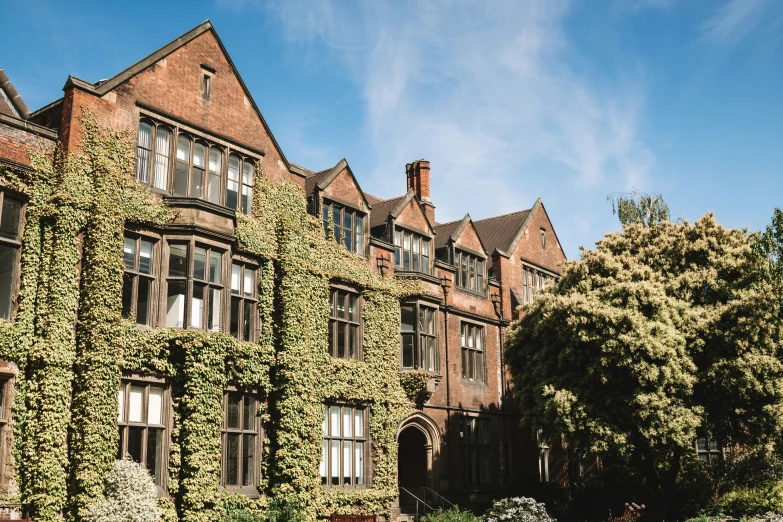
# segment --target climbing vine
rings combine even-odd
[[[14,323],[0,321],[0,357],[19,366],[14,411],[15,474],[22,500],[36,520],[80,519],[86,508],[103,497],[104,480],[118,451],[117,390],[123,373],[149,374],[168,380],[175,424],[169,429],[168,498],[160,500],[166,520],[201,521],[219,520],[227,507],[243,506],[251,512],[263,512],[271,502],[294,509],[308,521],[338,513],[387,513],[396,494],[396,429],[426,391],[426,375],[399,373],[399,299],[423,292],[418,283],[378,276],[365,260],[325,237],[320,222],[307,213],[303,190],[291,181],[270,182],[260,170],[256,174],[252,217],[237,216],[236,236],[241,250],[261,259],[258,295],[258,342],[241,342],[224,334],[189,330],[143,329],[122,318],[123,234],[127,223],[163,225],[175,214],[134,180],[134,149],[127,133],[105,130],[85,111],[81,151],[64,157],[55,150],[32,153],[32,171],[0,170],[0,184],[26,194],[26,224],[22,239],[21,285]],[[260,413],[265,437],[259,499],[225,493],[220,486],[221,433],[223,394],[228,384],[256,392],[264,404]],[[371,485],[354,489],[323,488],[317,468],[321,457],[323,405],[332,401],[368,407],[372,461]],[[363,361],[331,359],[327,347],[329,285],[336,282],[353,286],[363,295]]]

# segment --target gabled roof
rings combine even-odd
[[[496,249],[504,253],[508,253],[513,250],[512,246],[518,239],[519,231],[523,228],[526,223],[527,219],[531,214],[532,209],[529,209],[508,214],[475,221],[474,224],[490,254],[494,253]]]
[[[299,175],[304,175],[292,168],[266,122],[226,49],[209,19],[202,23],[111,78],[93,85],[70,75],[63,89],[72,86],[94,93],[98,96],[102,96],[130,78],[177,50],[204,33],[211,32],[217,42],[231,69],[241,86],[278,153],[288,170]]]
[[[435,239],[435,248],[437,249],[442,248],[448,245],[449,241],[457,241],[466,228],[468,224],[473,224],[475,230],[475,224],[468,213],[461,220],[440,224],[434,228],[436,234]],[[476,228],[477,236],[485,253],[489,253],[477,229]]]
[[[362,190],[345,158],[343,158],[333,167],[313,174],[305,179],[305,192],[307,196],[310,196],[316,187],[320,190],[326,189],[333,180],[345,169],[353,180],[359,192],[368,208],[372,208],[372,206]]]
[[[371,228],[385,224],[390,214],[395,220],[411,201],[415,201],[431,230],[435,231],[434,228],[416,195],[414,189],[409,189],[409,191],[403,196],[375,203],[373,207],[373,213],[371,217]]]
[[[30,111],[19,93],[18,93],[1,66],[0,69],[0,112],[20,119],[28,119],[30,115]]]

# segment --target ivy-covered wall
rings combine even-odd
[[[117,391],[123,372],[144,373],[166,378],[170,384],[175,424],[170,430],[168,498],[160,500],[167,520],[201,521],[220,520],[226,505],[242,505],[262,513],[271,502],[292,507],[310,521],[338,512],[388,514],[396,493],[396,430],[426,386],[426,379],[399,375],[399,299],[422,292],[417,283],[379,277],[365,261],[325,238],[319,221],[307,214],[304,193],[291,182],[269,182],[260,170],[256,176],[252,217],[239,216],[235,232],[242,250],[260,257],[258,342],[241,342],[224,334],[187,330],[141,329],[121,318],[123,232],[127,223],[165,225],[175,214],[137,184],[133,175],[134,149],[127,134],[104,129],[85,112],[82,151],[63,157],[56,151],[33,151],[31,172],[0,167],[0,184],[24,193],[28,198],[22,244],[21,285],[14,323],[0,321],[0,357],[19,366],[13,411],[15,479],[21,500],[35,520],[79,519],[86,507],[103,496],[104,479],[118,451]],[[256,390],[265,401],[267,411],[260,411],[265,437],[259,500],[226,494],[220,487],[221,432],[223,393],[228,384]],[[369,406],[372,451],[371,486],[363,489],[323,489],[317,468],[321,457],[323,404],[332,400]],[[334,281],[355,286],[364,295],[364,361],[332,360],[327,351],[329,284]]]

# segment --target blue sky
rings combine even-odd
[[[33,111],[58,97],[68,74],[92,81],[110,77],[206,19],[210,18],[289,160],[319,171],[346,157],[365,191],[384,198],[404,193],[404,163],[426,156],[432,163],[432,191],[438,221],[459,219],[468,211],[475,220],[528,207],[541,196],[569,259],[619,225],[606,199],[607,193],[635,189],[664,194],[673,216],[693,220],[712,211],[725,226],[760,229],[769,222],[774,206],[783,206],[783,0],[550,0],[473,2],[238,0],[174,2],[76,2],[57,0],[0,0],[0,63]]]

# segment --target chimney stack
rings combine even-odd
[[[435,224],[434,206],[430,200],[430,162],[425,159],[421,159],[406,165],[407,187],[408,190],[413,189],[416,195],[424,208],[426,214],[431,224]]]

